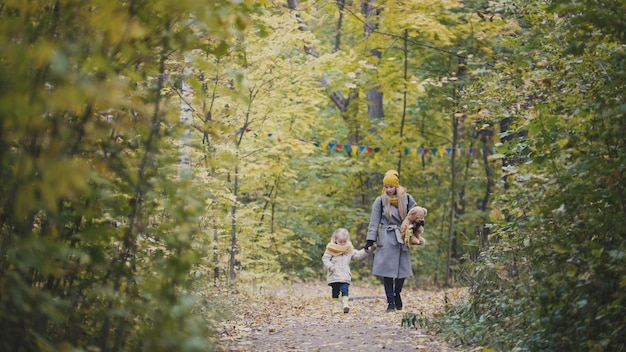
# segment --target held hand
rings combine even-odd
[[[374,243],[375,242],[371,240],[367,240],[364,249],[369,252]]]

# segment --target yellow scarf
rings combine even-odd
[[[345,245],[340,245],[333,242],[331,242],[327,244],[326,248],[326,252],[332,255],[333,256],[345,255],[350,254],[353,250],[354,248],[351,242],[349,242]]]
[[[396,207],[398,207],[398,200],[397,195],[392,195],[394,196],[390,196],[390,204]]]

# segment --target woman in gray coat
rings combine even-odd
[[[417,205],[414,199],[400,184],[398,172],[390,169],[385,175],[383,181],[384,188],[383,194],[374,201],[367,234],[365,250],[369,250],[372,245],[377,242],[372,272],[374,276],[382,277],[388,304],[387,310],[388,312],[402,309],[401,293],[405,279],[413,275],[409,248],[405,245],[400,232],[400,226],[409,209]]]

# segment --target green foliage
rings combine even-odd
[[[192,314],[199,303],[197,295],[189,294],[191,268],[201,260],[192,248],[199,231],[196,222],[204,208],[204,193],[193,191],[175,175],[176,150],[167,138],[179,135],[165,81],[156,79],[174,52],[200,46],[198,37],[185,22],[193,15],[199,28],[204,23],[216,38],[227,38],[248,24],[247,7],[231,7],[230,2],[215,2],[210,6],[184,1],[131,2],[105,1],[78,2],[74,1],[38,2],[8,1],[0,5],[0,159],[2,174],[0,185],[0,349],[9,351],[106,350],[203,351],[213,343],[211,328],[216,316]]]
[[[452,330],[465,325],[455,333],[466,341],[492,346],[502,350],[583,351],[616,351],[626,349],[624,310],[624,235],[621,230],[624,219],[624,139],[620,126],[624,126],[623,92],[625,86],[623,36],[612,35],[619,32],[619,21],[612,23],[597,14],[603,10],[587,8],[586,2],[578,2],[575,13],[569,12],[570,2],[556,2],[559,16],[553,14],[539,2],[524,3],[526,25],[530,30],[520,37],[529,45],[519,46],[514,58],[504,57],[498,71],[485,78],[482,92],[488,97],[500,99],[495,104],[484,101],[486,110],[503,110],[511,122],[507,134],[520,136],[502,148],[508,163],[501,196],[494,202],[492,245],[482,254],[473,271],[472,296],[470,304],[451,312],[444,325]],[[519,131],[529,132],[526,138]]]
[[[413,312],[407,312],[402,314],[401,326],[411,327],[418,328],[424,328],[428,327],[428,319],[426,318],[421,314],[417,314]]]

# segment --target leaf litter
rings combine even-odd
[[[275,288],[269,286],[241,288],[230,297],[238,302],[235,308],[235,317],[220,324],[218,351],[301,351],[305,352],[324,351],[463,351],[461,347],[450,345],[434,333],[418,326],[402,326],[403,314],[407,313],[430,319],[443,314],[446,304],[467,299],[467,288],[429,289],[405,288],[402,293],[404,308],[400,311],[387,313],[383,285],[350,284],[350,313],[331,314],[330,288],[324,282],[284,282]]]

